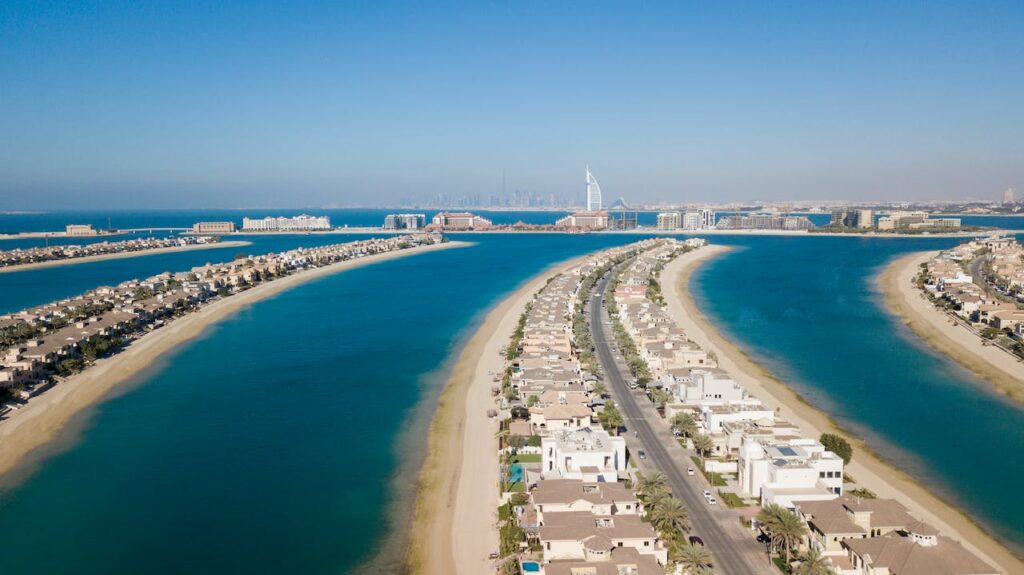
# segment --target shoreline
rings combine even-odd
[[[32,263],[0,267],[0,273],[13,273],[55,267],[117,259],[123,259],[179,252],[250,246],[252,242],[240,240],[207,244],[200,244],[120,252],[75,258],[58,259]]]
[[[412,534],[407,563],[409,572],[438,575],[491,573],[493,569],[489,554],[499,548],[498,534],[495,524],[500,495],[497,489],[499,457],[495,442],[499,420],[486,417],[486,411],[495,407],[491,390],[493,376],[504,371],[505,359],[499,352],[508,344],[525,306],[544,285],[547,279],[577,264],[580,257],[552,265],[533,277],[489,311],[481,325],[461,350],[440,397],[428,432],[426,457],[418,477],[418,489],[412,523],[407,527]]]
[[[29,401],[27,405],[0,421],[0,478],[6,480],[25,463],[39,463],[39,450],[51,444],[63,434],[68,423],[85,410],[101,402],[111,391],[134,378],[166,354],[182,344],[199,336],[210,326],[252,304],[286,290],[319,278],[371,264],[416,254],[471,245],[465,242],[449,242],[362,257],[287,276],[218,301],[176,320],[157,330],[141,336],[115,355],[101,359],[84,371],[74,375]]]
[[[913,283],[920,265],[939,253],[930,251],[909,254],[890,262],[875,279],[882,292],[884,303],[888,311],[906,325],[919,337],[929,345],[980,377],[993,386],[996,391],[1019,403],[1024,403],[1024,365],[1012,356],[996,347],[982,345],[982,339],[959,324],[952,326],[950,317],[935,307]]]
[[[971,518],[924,488],[906,473],[883,461],[860,440],[841,429],[826,413],[811,405],[791,388],[781,382],[765,368],[755,362],[733,342],[726,339],[697,307],[689,291],[689,283],[692,275],[701,264],[732,249],[726,246],[712,245],[682,256],[668,264],[662,272],[662,285],[672,285],[665,293],[668,312],[697,344],[717,355],[720,368],[729,372],[734,379],[771,408],[778,408],[780,415],[797,425],[809,437],[816,437],[823,432],[836,433],[848,439],[855,448],[855,457],[845,469],[859,485],[873,491],[878,497],[896,499],[905,505],[919,518],[931,524],[946,535],[961,541],[965,547],[1006,573],[1024,573],[1024,562],[1008,548],[996,540]]]

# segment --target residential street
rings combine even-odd
[[[685,468],[693,466],[690,456],[694,453],[683,448],[672,434],[668,425],[661,421],[653,405],[641,392],[630,390],[627,381],[631,376],[621,358],[612,348],[614,341],[609,317],[603,303],[608,276],[598,282],[590,301],[588,314],[597,355],[610,393],[620,408],[627,428],[626,441],[633,460],[642,472],[660,471],[665,474],[673,494],[687,505],[692,526],[691,534],[700,536],[714,556],[716,572],[734,575],[772,573],[773,569],[763,548],[740,523],[739,514],[722,503],[712,506],[707,503],[702,492],[713,488],[699,472],[693,476],[687,476]],[[645,450],[646,459],[637,456],[639,449]]]

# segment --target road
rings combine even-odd
[[[672,493],[686,504],[692,526],[691,533],[700,537],[715,557],[715,571],[732,575],[749,575],[774,572],[763,547],[757,543],[753,535],[741,526],[738,513],[723,504],[712,506],[707,503],[702,490],[714,490],[702,475],[686,476],[686,468],[691,466],[690,453],[682,447],[671,433],[668,425],[661,421],[651,402],[627,387],[628,369],[613,353],[611,345],[614,341],[607,312],[603,305],[605,289],[608,281],[607,275],[598,282],[590,302],[588,314],[595,347],[604,378],[613,397],[618,403],[628,430],[625,438],[632,454],[636,454],[639,448],[645,451],[646,459],[633,458],[642,472],[658,470],[665,474]]]

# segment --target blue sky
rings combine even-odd
[[[508,188],[582,197],[582,167],[590,164],[607,195],[637,201],[716,201],[766,199],[912,199],[997,198],[1006,187],[1024,187],[1024,2],[583,2],[579,3],[261,2],[8,2],[0,3],[0,210],[66,207],[190,207],[315,206],[392,203],[402,196],[499,193],[504,170]]]

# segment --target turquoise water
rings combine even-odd
[[[4,541],[3,573],[350,572],[374,555],[394,523],[389,505],[406,503],[422,450],[422,434],[453,354],[493,304],[550,263],[638,238],[636,235],[465,235],[477,246],[401,258],[317,280],[258,303],[220,324],[141,376],[123,394],[99,405],[66,450],[44,459],[26,481],[0,492],[0,540]],[[713,237],[744,248],[712,262],[693,279],[699,303],[738,341],[814,402],[831,409],[844,424],[865,434],[879,451],[902,462],[1012,540],[1021,542],[1020,528],[1012,523],[1024,509],[1011,495],[1023,469],[1012,455],[1023,443],[1020,409],[990,394],[979,381],[923,346],[882,311],[868,280],[878,267],[901,252],[947,247],[956,240],[876,240],[841,238]],[[106,283],[209,261],[214,252],[118,260],[16,274],[0,274],[0,308],[30,305]],[[276,250],[338,238],[317,236],[274,236],[245,251]]]
[[[419,457],[425,423],[415,406],[435,400],[449,354],[496,301],[549,264],[631,239],[623,236],[487,236],[470,236],[477,246],[402,258],[324,278],[263,301],[214,327],[203,339],[190,344],[142,377],[128,392],[99,406],[72,448],[45,460],[28,480],[0,495],[0,537],[4,542],[4,573],[178,573],[182,572],[345,573],[368,558],[389,527],[388,503],[415,481],[415,471],[399,463]],[[64,268],[72,278],[82,266]]]
[[[1024,500],[1016,496],[1024,473],[1024,462],[1018,457],[1024,442],[1024,408],[991,392],[985,383],[922,343],[916,335],[884,311],[873,279],[884,265],[903,252],[947,247],[956,240],[839,240],[835,238],[744,238],[742,248],[710,261],[693,276],[692,283],[697,303],[722,331],[815,405],[822,406],[842,424],[865,437],[873,448],[991,527],[1001,537],[1020,550],[1024,544]]]

